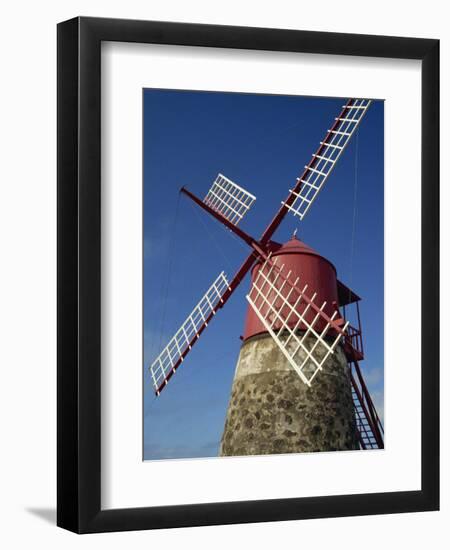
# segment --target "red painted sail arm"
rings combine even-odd
[[[257,241],[230,221],[218,211],[212,208],[207,204],[192,193],[184,187],[180,188],[180,192],[186,195],[194,202],[209,214],[220,222],[224,225],[239,237],[250,246]]]
[[[302,181],[312,165],[316,162],[317,155],[320,155],[326,146],[326,143],[332,135],[332,131],[339,125],[339,119],[344,117],[345,113],[352,103],[353,99],[349,99],[336,120],[328,132],[326,136],[302,174],[297,180],[296,184],[290,192],[286,200],[285,200],[275,216],[267,227],[262,235],[260,242],[263,246],[270,240],[288,212],[289,211],[288,207],[292,205],[296,199],[296,195],[300,192],[302,185]]]
[[[159,385],[155,389],[155,394],[158,396],[165,387],[182,362],[199,338],[205,329],[212,320],[216,312],[222,307],[223,307],[251,268],[257,257],[256,252],[253,251],[246,259],[236,273],[231,281],[230,281],[227,289],[222,296],[221,300],[211,311],[204,321],[199,327],[186,348],[181,354],[178,359],[173,365]]]

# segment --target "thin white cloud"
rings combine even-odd
[[[382,382],[384,374],[384,370],[383,367],[374,367],[372,368],[367,368],[363,369],[363,375],[367,385],[370,386],[375,386]]]
[[[376,391],[371,393],[371,396],[378,414],[384,426],[384,393],[381,391]]]
[[[194,445],[182,444],[170,446],[160,445],[156,443],[149,443],[145,445],[144,452],[144,460],[170,459],[177,458],[198,458],[216,456],[218,455],[219,440],[214,440],[198,445]]]

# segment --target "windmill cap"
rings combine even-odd
[[[309,255],[318,257],[329,264],[333,269],[336,273],[336,268],[328,259],[324,257],[302,241],[300,241],[294,234],[290,240],[283,244],[276,243],[272,241],[270,244],[270,246],[272,253],[272,257],[280,255],[293,254],[300,255]]]

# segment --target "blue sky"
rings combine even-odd
[[[255,195],[258,199],[239,226],[258,238],[269,222],[341,109],[344,99],[205,92],[147,90],[143,92],[144,178],[144,371],[179,327],[222,269],[230,279],[248,253],[246,246],[178,191],[184,185],[202,199],[218,173],[222,173]],[[382,101],[374,101],[315,203],[302,222],[289,213],[273,238],[284,243],[298,227],[298,237],[334,263],[341,280],[362,297],[361,311],[366,359],[360,364],[379,412],[383,416],[384,218],[384,106]],[[159,397],[155,398],[147,377],[144,396],[144,459],[212,457],[217,455],[243,330],[249,279],[248,275],[227,304],[215,317]]]

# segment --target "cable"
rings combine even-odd
[[[230,260],[229,259],[218,242],[214,237],[213,233],[207,225],[205,221],[198,211],[196,206],[190,200],[189,203],[193,209],[197,218],[199,219],[210,239],[211,240],[221,256],[222,256],[225,262],[230,270],[232,269]]]
[[[358,155],[359,133],[359,128],[357,128],[355,132],[355,152],[354,175],[353,207],[352,229],[351,242],[350,254],[349,281],[349,302],[351,298],[351,290],[353,274],[354,246],[355,247],[356,222],[357,212],[357,199],[358,177]]]
[[[232,270],[231,263],[221,247],[209,231],[209,229],[206,224],[199,212],[197,210],[195,205],[191,203],[192,208],[194,208],[197,216],[198,216],[209,235],[230,269],[230,273]],[[220,221],[213,218],[213,221],[217,222],[218,225],[236,240],[243,247],[248,251],[248,245],[243,243],[242,239],[236,235],[223,224]],[[256,260],[259,259],[259,255],[253,249],[252,254]],[[242,278],[239,279],[239,283],[242,282]]]

